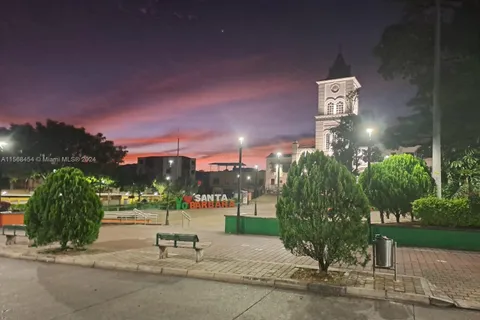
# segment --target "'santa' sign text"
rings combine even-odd
[[[233,200],[229,200],[225,194],[218,194],[200,195],[199,194],[192,196],[183,196],[181,199],[180,197],[176,199],[176,210],[195,209],[218,208],[224,208],[235,207],[235,203]]]

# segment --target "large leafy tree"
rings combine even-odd
[[[380,163],[374,163],[369,169],[367,168],[359,177],[359,183],[369,199],[371,205],[379,211],[381,220],[381,223],[384,223],[385,215],[389,218],[390,212],[390,197],[395,190],[392,189],[394,185],[394,176],[385,171],[385,167]]]
[[[456,197],[480,195],[480,149],[467,148],[456,160],[449,163],[448,180],[448,185],[446,186],[449,190],[451,195]]]
[[[280,226],[280,236],[286,248],[295,254],[310,256],[317,261],[322,272],[327,272],[330,265],[334,263],[343,263],[348,265],[365,264],[369,258],[367,253],[368,245],[368,230],[365,221],[370,211],[367,198],[347,168],[331,158],[318,151],[300,158],[298,165],[294,163],[289,172],[288,178],[277,206],[277,215]]]
[[[78,248],[93,243],[98,237],[102,219],[104,214],[100,200],[91,184],[79,169],[66,167],[48,175],[44,183],[38,187],[28,201],[25,213],[25,222],[29,238],[34,240],[37,245],[45,245],[56,242],[60,243],[62,249],[66,249],[69,243]]]
[[[359,174],[359,167],[363,161],[365,164],[368,160],[368,146],[370,145],[371,149],[370,158],[370,162],[378,162],[383,160],[383,155],[381,151],[375,144],[379,142],[375,138],[370,142],[366,130],[367,126],[364,124],[368,121],[363,120],[362,116],[351,113],[340,118],[338,125],[330,130],[334,137],[332,143],[333,156],[337,161],[346,166],[348,170],[355,174]]]
[[[47,120],[45,124],[38,123],[34,126],[27,124],[13,124],[8,128],[2,128],[1,133],[4,139],[9,140],[9,145],[4,154],[26,160],[4,164],[4,170],[10,177],[28,178],[35,174],[39,176],[44,176],[53,170],[67,166],[75,167],[90,175],[112,175],[115,169],[123,160],[127,152],[125,147],[117,146],[100,133],[93,135],[87,132],[84,128],[80,128],[57,121]]]
[[[359,180],[369,199],[370,203],[383,213],[395,215],[398,224],[402,216],[412,212],[412,203],[416,200],[430,194],[433,190],[433,181],[429,170],[424,161],[409,154],[403,154],[390,157],[382,162],[374,165],[362,173]]]
[[[480,142],[480,126],[476,123],[480,116],[477,89],[480,82],[480,0],[441,0],[443,17],[441,44],[441,70],[440,99],[442,114],[442,145],[445,159],[455,158],[455,154],[466,148],[478,146]],[[417,93],[408,104],[412,110],[412,114],[399,119],[399,123],[387,131],[385,143],[390,147],[422,145],[423,154],[427,156],[431,154],[432,120],[433,63],[434,46],[435,0],[397,0],[403,3],[404,9],[400,21],[386,28],[374,52],[381,62],[379,72],[386,79],[404,79],[417,88]]]

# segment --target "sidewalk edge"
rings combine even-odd
[[[40,255],[25,255],[20,253],[4,251],[0,249],[0,257],[15,259],[27,260],[48,263],[55,263],[100,269],[155,274],[160,274],[169,276],[184,277],[205,280],[210,280],[228,283],[262,286],[270,287],[287,290],[303,291],[307,291],[330,296],[341,296],[379,300],[389,300],[398,302],[437,306],[438,307],[454,307],[462,309],[480,310],[480,304],[472,301],[445,299],[429,295],[411,294],[406,293],[355,287],[339,286],[325,284],[312,282],[300,281],[292,279],[283,279],[256,277],[240,274],[216,273],[200,270],[191,270],[180,268],[163,267],[129,263],[119,263],[104,261],[94,261],[76,258],[77,257],[55,257]]]

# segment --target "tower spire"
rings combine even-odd
[[[344,59],[342,52],[342,47],[340,43],[338,50],[339,49],[338,53],[335,60],[333,64],[329,69],[327,80],[351,77],[352,76],[351,72],[351,68],[350,65],[347,65]]]

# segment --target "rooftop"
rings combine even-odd
[[[329,69],[328,77],[324,80],[329,80],[336,79],[352,77],[351,68],[351,66],[346,64],[345,60],[341,52],[340,50],[333,64]]]
[[[281,158],[288,158],[290,157],[291,159],[292,155],[293,154],[283,154],[282,153]],[[276,153],[271,153],[271,154],[266,157],[268,158],[275,158],[277,157]]]

